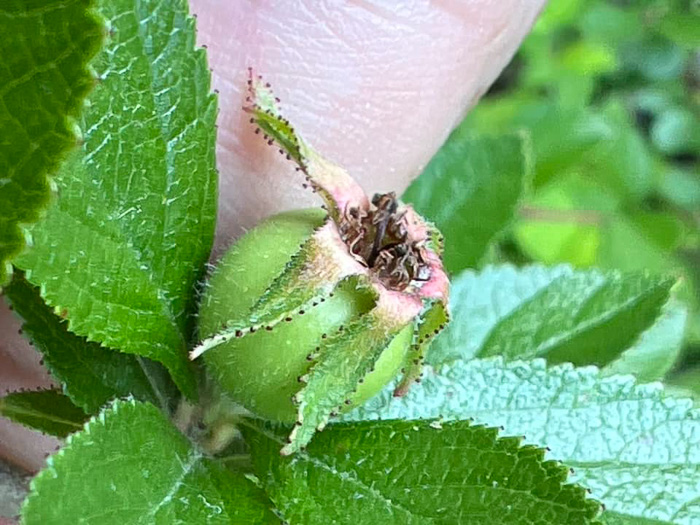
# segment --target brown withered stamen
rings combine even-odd
[[[399,205],[395,194],[393,192],[384,194],[374,194],[369,211],[353,207],[346,210],[339,226],[340,233],[350,252],[363,264],[370,268],[388,288],[400,291],[406,289],[411,283],[427,281],[430,277],[430,268],[424,256],[424,247],[408,240],[408,229],[405,218],[405,211],[399,210]]]

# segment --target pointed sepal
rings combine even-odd
[[[442,258],[444,251],[444,236],[437,227],[431,222],[424,219],[423,220],[427,228],[427,239],[426,244],[427,248],[436,254],[440,258]]]
[[[353,258],[348,256],[347,248],[340,237],[337,229],[332,222],[328,221],[317,230],[293,257],[284,270],[275,280],[252,308],[249,317],[251,322],[257,324],[278,320],[288,314],[331,293],[340,281],[351,275],[367,274],[367,270]]]
[[[286,155],[302,171],[313,188],[323,199],[332,219],[337,223],[351,208],[369,209],[369,201],[364,191],[344,169],[324,158],[307,145],[289,122],[280,112],[279,101],[274,95],[269,84],[263,82],[262,77],[254,75],[251,69],[249,83],[249,93],[244,110],[251,115],[251,123],[255,124],[264,135],[270,145],[277,144],[281,153]]]
[[[306,241],[292,258],[283,271],[272,283],[244,319],[231,320],[214,335],[200,342],[190,354],[190,359],[195,359],[205,352],[234,338],[238,338],[261,329],[270,329],[323,299],[330,294],[340,281],[351,275],[367,274],[367,270],[353,258],[348,256],[347,249],[339,236],[337,229],[332,222],[328,221]]]
[[[333,415],[337,415],[350,400],[357,388],[372,371],[379,358],[392,341],[405,327],[409,326],[420,310],[420,304],[413,301],[407,302],[403,295],[384,290],[377,296],[377,305],[368,313],[358,318],[349,325],[331,336],[319,350],[315,363],[306,375],[299,379],[306,384],[295,396],[294,400],[298,407],[298,420],[289,437],[288,444],[280,451],[284,455],[289,455],[303,448],[311,439],[316,431],[322,430]]]
[[[419,381],[422,374],[422,370],[426,352],[433,339],[442,331],[449,320],[449,316],[445,304],[439,301],[436,301],[427,303],[426,307],[420,316],[416,321],[416,326],[413,343],[407,355],[406,363],[401,380],[394,391],[394,396],[400,397],[406,394],[413,383]]]

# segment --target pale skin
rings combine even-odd
[[[477,102],[512,56],[544,4],[544,0],[451,0],[388,2],[354,0],[332,8],[330,3],[301,0],[223,2],[219,0],[191,0],[192,10],[198,17],[198,42],[207,46],[214,86],[219,92],[218,142],[217,159],[221,177],[219,211],[215,255],[262,218],[280,210],[319,205],[317,197],[302,188],[300,177],[282,157],[255,134],[241,108],[244,102],[247,67],[252,66],[272,83],[286,115],[313,148],[346,168],[368,192],[402,191],[416,177],[464,114]],[[22,388],[36,389],[52,386],[52,379],[39,363],[40,356],[18,333],[21,324],[0,300],[0,394]],[[60,442],[0,419],[0,457],[32,472],[41,468],[46,454],[56,449]]]

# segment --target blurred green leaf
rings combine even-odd
[[[662,84],[647,84],[631,93],[626,98],[626,103],[632,108],[646,112],[654,116],[669,108],[674,107],[678,104],[677,100],[679,96],[685,94],[681,85],[681,93],[674,91],[667,83]]]
[[[640,74],[649,81],[665,80],[679,78],[683,71],[686,57],[685,50],[669,40],[655,36],[648,36],[644,39],[634,42],[630,42],[621,48],[624,66],[630,70]]]
[[[570,46],[563,52],[561,57],[562,65],[568,69],[583,76],[594,76],[613,71],[617,68],[617,64],[615,55],[609,45],[593,43],[593,42],[580,41],[574,45]]]
[[[577,108],[565,108],[550,102],[500,101],[482,102],[466,120],[477,131],[495,133],[498,128],[525,129],[530,133],[534,156],[534,182],[536,187],[542,186],[554,177],[581,162],[583,155],[597,145],[612,140],[616,131],[610,125],[606,118],[594,112]],[[500,118],[493,117],[500,112]],[[508,111],[503,111],[504,106]]]
[[[592,266],[598,258],[602,232],[608,216],[620,207],[620,201],[614,194],[602,188],[595,182],[576,174],[560,176],[539,191],[527,201],[520,214],[520,219],[514,229],[515,237],[526,254],[536,260],[549,264],[568,262],[579,267]]]
[[[604,366],[612,363],[637,343],[639,337],[654,325],[668,299],[674,281],[641,274],[624,275],[616,272],[577,271],[565,266],[550,268],[533,266],[517,269],[511,266],[488,267],[479,273],[466,271],[453,280],[451,294],[452,321],[437,339],[427,358],[431,364],[438,365],[452,360],[499,355],[509,360],[542,357],[552,363],[571,362],[580,366],[593,364]],[[679,327],[682,334],[686,316],[680,318],[664,328],[658,328],[656,338],[663,336],[658,331],[667,331]],[[636,351],[635,355],[645,353],[644,349]],[[625,372],[635,372],[628,367]]]
[[[562,262],[567,262],[581,268],[590,267],[595,263],[600,243],[600,232],[598,226],[591,224],[592,220],[586,219],[590,214],[586,212],[559,215],[536,210],[528,210],[528,216],[536,220],[520,223],[515,231],[521,248],[529,257],[547,264],[554,264]],[[572,215],[581,216],[580,222],[569,222]]]
[[[576,20],[586,3],[586,0],[560,0],[553,3],[546,9],[545,9],[535,25],[534,32],[537,33],[543,32],[544,33],[549,32],[562,25]]]
[[[587,7],[578,20],[584,41],[590,41],[606,45],[612,52],[620,43],[641,37],[645,29],[640,22],[640,18],[637,12],[623,8],[611,2],[589,1]]]
[[[28,427],[46,434],[61,437],[65,437],[74,432],[81,430],[88,417],[83,410],[74,405],[70,398],[55,390],[16,392],[0,397],[0,416],[5,417]]]
[[[484,256],[490,242],[510,224],[523,194],[529,183],[530,171],[530,156],[529,143],[523,135],[511,134],[494,137],[473,137],[463,128],[457,129],[431,161],[422,174],[408,189],[402,198],[406,201],[412,203],[419,213],[435,223],[446,238],[444,260],[448,271],[455,272],[465,268],[477,266]]]
[[[629,113],[621,101],[612,98],[600,111],[599,116],[605,121],[611,133],[606,139],[587,152],[578,168],[578,172],[597,181],[601,187],[610,189],[622,198],[636,202],[647,196],[653,187],[655,166],[652,152],[633,122]]]
[[[672,252],[682,245],[686,233],[684,224],[675,214],[662,212],[631,212],[628,216],[630,220],[641,233],[652,243],[662,250]]]
[[[659,24],[658,29],[664,36],[678,45],[696,51],[700,44],[700,14],[695,7],[696,13],[688,13],[670,12],[665,15]]]
[[[651,138],[654,145],[663,153],[667,155],[674,155],[686,153],[700,152],[700,118],[693,112],[680,108],[673,108],[662,112],[654,121],[651,130]]]
[[[687,227],[678,216],[667,212],[625,211],[623,205],[624,201],[614,193],[597,182],[574,174],[558,177],[527,200],[520,213],[520,217],[513,230],[515,238],[523,252],[532,259],[549,264],[568,262],[578,267],[601,266],[605,268],[628,270],[648,270],[660,273],[682,274],[682,264],[674,255],[675,250],[682,246],[687,235]],[[685,197],[691,201],[690,194]]]
[[[638,226],[630,219],[618,216],[613,220],[607,221],[601,243],[597,264],[601,267],[628,271],[641,270],[647,270],[658,273],[671,273],[678,267],[678,263],[673,259],[672,255],[655,244],[653,238],[646,235],[644,230]]]
[[[659,187],[661,194],[672,203],[688,211],[695,211],[700,209],[700,175],[687,170],[670,168],[663,172]]]

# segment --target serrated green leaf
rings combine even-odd
[[[270,509],[270,503],[260,489],[241,474],[226,470],[216,462],[204,456],[152,405],[128,400],[116,402],[88,422],[83,431],[70,436],[65,447],[48,459],[47,466],[31,483],[31,492],[22,509],[23,523],[44,525],[74,523],[130,524],[215,523],[279,523]]]
[[[510,265],[488,266],[480,272],[465,271],[452,280],[450,291],[450,306],[452,322],[435,341],[428,355],[427,363],[436,364],[456,359],[470,359],[476,356],[491,330],[497,325],[500,319],[516,309],[519,304],[526,302],[557,279],[566,278],[573,274],[573,269],[564,265],[548,268],[538,265],[533,265],[520,269]]]
[[[538,522],[575,524],[593,522],[600,508],[597,503],[587,499],[584,489],[567,483],[567,468],[554,461],[544,461],[544,450],[529,446],[521,447],[519,438],[499,438],[497,429],[470,425],[466,420],[446,423],[409,421],[373,422],[331,425],[310,444],[307,451],[290,458],[281,457],[278,451],[286,433],[257,420],[246,421],[242,429],[251,447],[255,470],[264,487],[283,517],[290,522],[310,525],[331,523],[346,524],[370,523],[385,524],[529,523]]]
[[[282,115],[278,104],[279,100],[274,96],[269,83],[264,83],[261,76],[255,76],[253,70],[249,67],[248,95],[244,110],[252,116],[250,122],[257,126],[256,133],[263,132],[264,138],[271,146],[275,141],[280,148],[279,152],[286,155],[287,159],[297,164],[297,168],[305,175],[307,181],[318,195],[323,199],[327,211],[333,221],[338,223],[341,217],[350,209],[358,206],[365,207],[369,204],[366,194],[360,185],[341,167],[324,158],[308,146],[289,121]]]
[[[167,409],[177,392],[163,367],[143,357],[119,353],[90,342],[68,331],[67,322],[53,313],[40,297],[38,289],[27,282],[18,271],[3,293],[15,311],[24,321],[22,328],[24,334],[29,337],[43,356],[44,363],[54,377],[62,383],[64,391],[75,403],[89,413],[95,413],[110,399],[131,395],[142,401],[150,401]]]
[[[144,356],[167,365],[176,383],[189,396],[195,395],[195,381],[185,353],[191,337],[196,284],[201,277],[212,246],[216,208],[217,178],[214,161],[216,101],[210,90],[210,77],[203,49],[195,50],[195,27],[184,0],[170,2],[118,0],[101,5],[100,12],[108,21],[111,38],[92,64],[102,80],[91,95],[81,121],[85,141],[82,149],[69,157],[56,178],[60,197],[43,222],[32,230],[34,247],[16,261],[33,284],[40,285],[45,301],[65,312],[73,332],[120,351]]]
[[[0,73],[0,286],[4,284],[11,270],[8,260],[19,254],[25,245],[24,227],[38,220],[50,199],[51,187],[47,176],[52,175],[67,152],[77,145],[78,138],[71,120],[78,115],[84,98],[95,82],[86,65],[101,45],[104,28],[93,12],[90,1],[47,0],[38,4],[29,0],[10,0],[1,4],[0,12],[0,56],[4,57]]]
[[[42,390],[44,391],[20,392],[12,393],[0,398],[0,415],[28,427],[53,436],[65,437],[71,433],[81,430],[88,416],[66,396],[56,390]]]
[[[642,274],[622,274],[614,272],[576,271],[566,266],[550,268],[531,266],[519,269],[509,266],[487,267],[482,273],[466,271],[453,281],[451,294],[452,322],[436,341],[429,357],[430,363],[437,364],[457,358],[465,359],[502,355],[508,359],[546,357],[550,363],[571,362],[579,365],[594,364],[603,366],[612,362],[635,343],[642,333],[653,325],[667,301],[674,281]]]
[[[592,271],[574,273],[570,278],[557,280],[526,303],[518,305],[517,309],[499,321],[484,342],[478,355],[484,357],[502,355],[508,359],[539,357],[546,357],[550,363],[571,362],[577,365],[594,364],[602,367],[613,361],[638,338],[641,333],[652,325],[659,315],[663,305],[668,301],[674,279],[661,279],[644,275],[625,275],[614,273],[603,274]]]
[[[419,178],[410,186],[402,198],[413,205],[419,213],[435,223],[446,238],[444,258],[446,268],[452,272],[476,266],[483,257],[490,242],[511,222],[522,195],[529,184],[531,155],[529,142],[524,135],[510,134],[494,137],[476,137],[469,135],[467,126],[463,125],[454,132],[439,152],[433,158]]]
[[[631,376],[604,377],[595,367],[574,368],[569,364],[548,368],[543,360],[507,363],[499,359],[459,361],[441,367],[439,373],[427,370],[423,381],[402,398],[394,398],[390,387],[363,406],[347,415],[345,419],[430,419],[440,416],[447,420],[473,418],[477,423],[503,427],[505,435],[525,435],[526,442],[549,447],[552,456],[574,469],[574,480],[592,490],[592,495],[611,511],[632,517],[649,518],[689,525],[700,521],[700,415],[689,400],[666,397],[660,384],[638,385]]]

